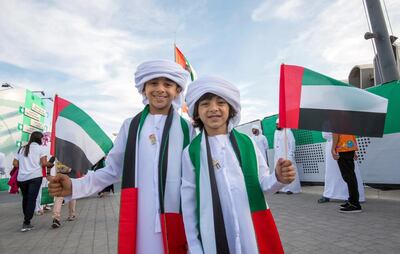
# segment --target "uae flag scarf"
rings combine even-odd
[[[187,123],[171,106],[163,129],[158,167],[159,171],[158,184],[159,189],[160,217],[163,239],[164,253],[187,253],[187,243],[184,231],[183,221],[180,204],[180,181],[176,181],[175,185],[166,181],[169,175],[178,176],[180,180],[181,172],[181,159],[182,151],[190,143],[189,127]],[[125,151],[121,192],[119,227],[118,252],[121,254],[130,253],[136,253],[138,198],[137,175],[138,166],[137,163],[138,147],[141,129],[149,112],[149,106],[147,105],[144,110],[135,116],[130,124],[127,143]]]
[[[281,65],[280,84],[279,125],[284,128],[302,129],[372,137],[382,137],[385,123],[388,103],[387,99],[369,92],[323,75],[303,67],[291,65]]]
[[[229,253],[227,239],[220,200],[216,183],[215,174],[207,135],[204,131],[197,135],[193,140],[189,146],[189,155],[195,169],[196,181],[196,190],[198,229],[200,233],[200,239],[205,254],[212,254],[216,253],[221,254]],[[233,129],[230,134],[229,138],[238,160],[242,169],[247,193],[258,251],[263,254],[277,254],[284,253],[280,238],[271,212],[266,202],[259,182],[258,173],[258,163],[254,146],[250,138],[246,135],[240,133]],[[210,227],[214,229],[213,232],[205,229]],[[204,190],[211,187],[211,191]]]

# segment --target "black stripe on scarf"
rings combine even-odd
[[[220,199],[217,186],[214,168],[212,161],[211,152],[207,132],[204,130],[206,146],[207,154],[207,158],[209,171],[211,191],[212,195],[213,212],[214,222],[214,227],[216,243],[216,253],[221,254],[229,254],[229,249],[224,222]]]
[[[173,107],[171,106],[164,126],[162,135],[160,151],[159,156],[159,161],[158,165],[159,173],[159,195],[160,209],[161,213],[165,213],[164,202],[164,196],[166,184],[166,180],[168,165],[168,154],[169,136],[169,132],[171,128],[173,117]]]
[[[233,132],[232,130],[229,136],[229,138],[231,142],[233,149],[236,155],[240,165],[242,167],[241,155],[240,152],[239,147],[237,143],[236,139],[233,133]]]
[[[135,169],[136,153],[136,149],[137,135],[142,112],[140,112],[135,116],[131,122],[129,129],[127,142],[126,144],[124,160],[123,171],[122,183],[121,188],[135,188]]]

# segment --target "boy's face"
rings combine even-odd
[[[198,108],[198,112],[200,120],[202,121],[207,132],[210,135],[227,134],[227,122],[229,115],[229,104],[222,98],[218,96],[214,96],[210,99],[206,99],[200,102]]]
[[[144,90],[144,95],[148,98],[150,107],[150,113],[155,114],[168,114],[171,105],[173,100],[178,96],[182,89],[174,82],[167,78],[161,77],[150,80],[145,83]]]

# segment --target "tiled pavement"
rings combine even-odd
[[[316,202],[322,189],[317,187],[303,187],[303,193],[294,195],[278,194],[272,195],[268,199],[278,227],[286,253],[341,253],[386,253],[400,253],[400,200],[399,191],[392,192],[389,196],[389,200],[385,200],[375,195],[373,191],[367,191],[367,202],[363,204],[364,213],[356,214],[342,214],[337,212],[340,202],[333,202],[322,204]],[[0,254],[13,253],[116,253],[119,200],[118,194],[108,196],[104,198],[88,198],[78,201],[77,206],[78,220],[71,222],[63,221],[62,227],[58,229],[51,229],[51,213],[49,212],[42,216],[35,216],[32,223],[36,227],[32,231],[23,233],[19,231],[22,221],[22,214],[19,196],[10,197],[6,192],[0,192]],[[63,219],[67,217],[67,207],[63,207]]]

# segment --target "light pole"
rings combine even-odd
[[[53,98],[51,97],[43,97],[40,99],[45,100],[46,99],[51,101],[54,102]]]
[[[43,96],[45,96],[45,92],[42,90],[38,90],[40,91],[30,91],[33,93],[39,93]]]
[[[15,88],[13,86],[8,83],[3,83],[1,86],[1,88],[5,88],[1,90],[0,91],[10,90],[9,89]]]
[[[395,80],[399,80],[400,76],[399,72],[396,65],[396,61],[393,50],[392,43],[397,39],[394,37],[389,37],[385,19],[383,13],[380,1],[372,0],[366,0],[366,5],[368,13],[370,23],[371,23],[372,32],[366,33],[364,37],[366,39],[373,39],[377,50],[377,58],[378,66],[382,76],[382,83],[386,83]]]
[[[3,87],[11,87],[12,89],[12,85],[11,85],[7,83],[4,83],[0,86]]]

